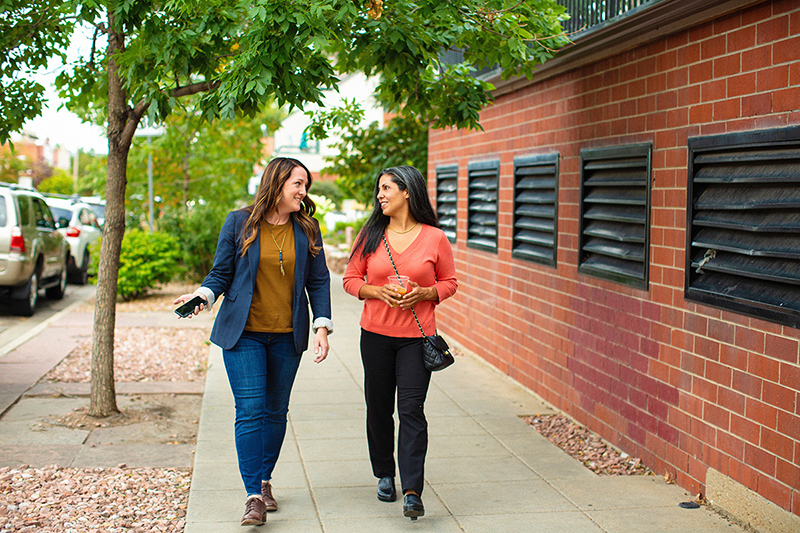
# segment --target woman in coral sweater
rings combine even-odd
[[[376,181],[374,210],[356,239],[343,280],[345,291],[365,301],[361,322],[361,353],[365,376],[365,394],[367,410],[367,436],[373,473],[379,480],[377,494],[380,501],[396,501],[393,416],[395,392],[399,417],[398,460],[404,503],[404,515],[414,520],[425,513],[421,498],[424,482],[424,467],[428,438],[424,405],[432,373],[424,367],[422,335],[411,311],[413,307],[426,336],[436,332],[434,307],[456,292],[457,286],[452,250],[429,200],[425,179],[417,169],[409,166],[399,166],[383,170]],[[405,288],[388,281],[395,274],[392,259],[399,274],[410,278]]]

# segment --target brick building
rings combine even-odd
[[[574,36],[574,43],[538,70],[536,78],[504,81],[485,75],[496,87],[494,104],[483,111],[480,122],[486,131],[432,130],[429,137],[429,188],[455,253],[460,292],[438,310],[440,329],[458,345],[478,355],[623,450],[640,458],[657,473],[673,475],[679,485],[759,528],[759,507],[766,502],[788,528],[800,527],[800,121],[800,1],[651,0],[604,19]],[[564,5],[595,3],[565,0]]]

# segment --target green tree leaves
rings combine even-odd
[[[69,11],[61,0],[0,0],[0,144],[7,142],[11,132],[19,131],[26,120],[41,115],[44,87],[28,77],[40,67],[46,66],[51,57],[58,56],[63,58],[72,32],[73,24],[67,17]]]

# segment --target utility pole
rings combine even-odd
[[[79,159],[80,149],[78,148],[75,153],[73,160],[73,194],[78,194],[78,183],[79,163]]]

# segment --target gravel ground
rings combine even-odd
[[[128,469],[121,465],[117,468],[97,469],[80,469],[53,467],[12,469],[0,467],[0,530],[51,533],[183,532],[192,472],[176,469]]]
[[[125,382],[160,381],[187,382],[202,381],[205,376],[210,329],[183,329],[171,327],[163,328],[117,328],[115,332],[114,353],[114,373],[116,381]],[[91,357],[92,339],[87,337],[66,358],[42,379],[48,382],[89,382]]]
[[[42,468],[0,468],[0,532],[13,531],[52,533],[183,532],[191,479],[191,470],[185,469],[126,468],[124,464],[114,468],[79,469],[50,466]],[[196,381],[204,379],[207,360],[208,330],[169,328],[118,328],[115,332],[115,378],[120,381]],[[49,381],[89,382],[91,339],[86,339],[42,380]],[[155,311],[172,310],[172,299],[181,294],[194,291],[194,286],[170,285],[148,297],[135,302],[119,302],[117,312]],[[88,416],[72,413],[59,422],[64,426],[77,427],[90,423],[104,426],[142,422],[142,412],[123,409],[125,415],[92,422]],[[93,309],[93,302],[88,302],[77,311],[90,313]]]
[[[652,471],[642,464],[641,459],[632,457],[615,449],[595,434],[563,415],[523,416],[524,421],[534,427],[537,431],[592,471],[601,475],[655,475]]]

